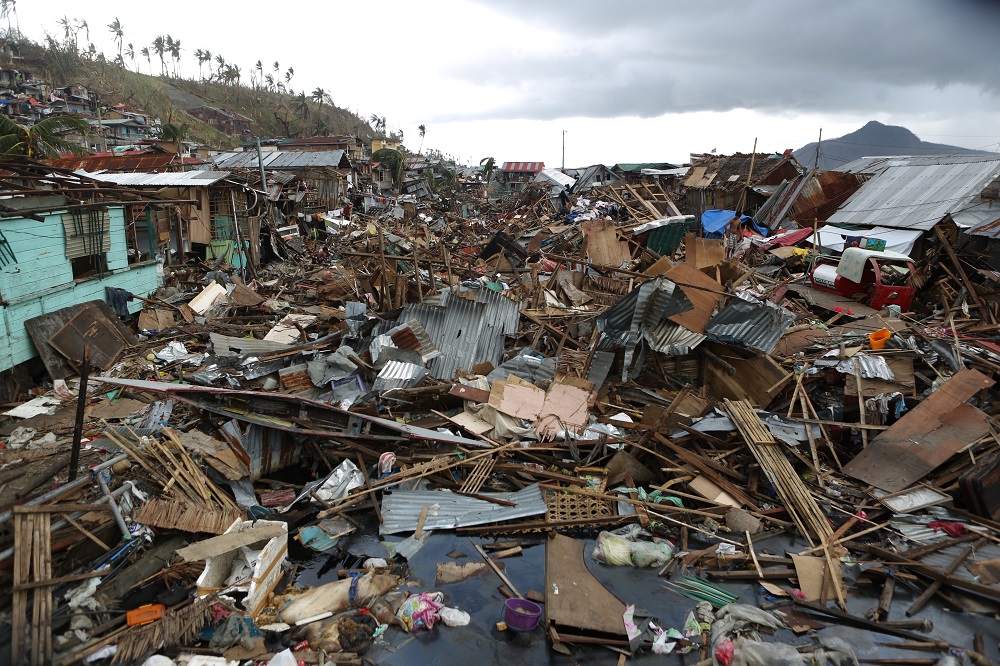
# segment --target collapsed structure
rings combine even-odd
[[[980,664],[996,658],[998,500],[998,284],[995,239],[998,160],[987,158],[872,158],[827,174],[803,170],[788,154],[705,158],[689,171],[663,163],[555,171],[539,163],[504,163],[501,197],[474,176],[441,193],[362,194],[344,150],[225,154],[210,170],[155,174],[75,173],[26,162],[5,164],[0,274],[11,367],[37,352],[53,387],[26,395],[14,385],[0,464],[0,574],[13,590],[5,633],[14,663],[143,662],[153,654],[186,663],[255,660],[345,663],[483,659],[542,661],[551,649],[572,663],[693,653],[684,663],[915,663],[909,649],[958,654]],[[440,633],[435,641],[412,640],[424,630]],[[73,299],[49,303],[68,288]]]

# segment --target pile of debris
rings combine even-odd
[[[766,238],[731,223],[718,240],[697,233],[661,188],[597,188],[563,208],[543,191],[496,204],[476,203],[489,216],[465,220],[473,194],[330,219],[317,234],[302,232],[288,258],[249,270],[218,260],[167,267],[165,283],[128,328],[103,301],[88,302],[28,323],[54,387],[8,410],[0,461],[0,577],[12,590],[0,640],[11,644],[12,663],[382,663],[480,659],[542,661],[552,649],[572,662],[676,653],[703,664],[934,663],[950,654],[983,663],[997,656],[994,616],[1000,596],[999,404],[993,378],[1000,368],[997,274],[942,225],[922,257],[845,246],[838,261],[819,256],[811,228]]]

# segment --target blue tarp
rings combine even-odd
[[[704,235],[707,238],[721,238],[729,222],[736,216],[736,212],[731,210],[708,210],[703,213],[701,218]],[[757,232],[766,237],[769,233],[767,228],[758,226],[750,216],[743,215],[739,217],[742,225],[750,224]]]

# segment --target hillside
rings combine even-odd
[[[833,170],[847,163],[866,156],[906,155],[912,156],[949,154],[954,155],[989,154],[983,151],[977,151],[950,145],[926,142],[904,127],[885,125],[876,121],[871,121],[856,131],[838,138],[823,141],[820,153],[819,169],[824,170]],[[811,168],[815,162],[817,143],[813,142],[794,151],[793,156],[806,166]]]
[[[44,79],[55,85],[81,84],[98,93],[104,106],[126,103],[130,110],[140,109],[163,121],[189,125],[188,139],[221,148],[236,148],[241,141],[225,135],[185,113],[185,109],[206,105],[225,108],[254,119],[257,136],[268,138],[348,134],[371,138],[375,134],[366,121],[351,111],[335,106],[327,99],[322,105],[298,93],[292,94],[218,81],[203,81],[144,74],[98,59],[89,59],[64,50],[42,47],[35,44],[22,44],[18,66],[29,70],[34,77]]]

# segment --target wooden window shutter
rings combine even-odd
[[[109,252],[111,243],[109,218],[105,211],[81,209],[62,214],[65,235],[66,257],[72,259]]]

